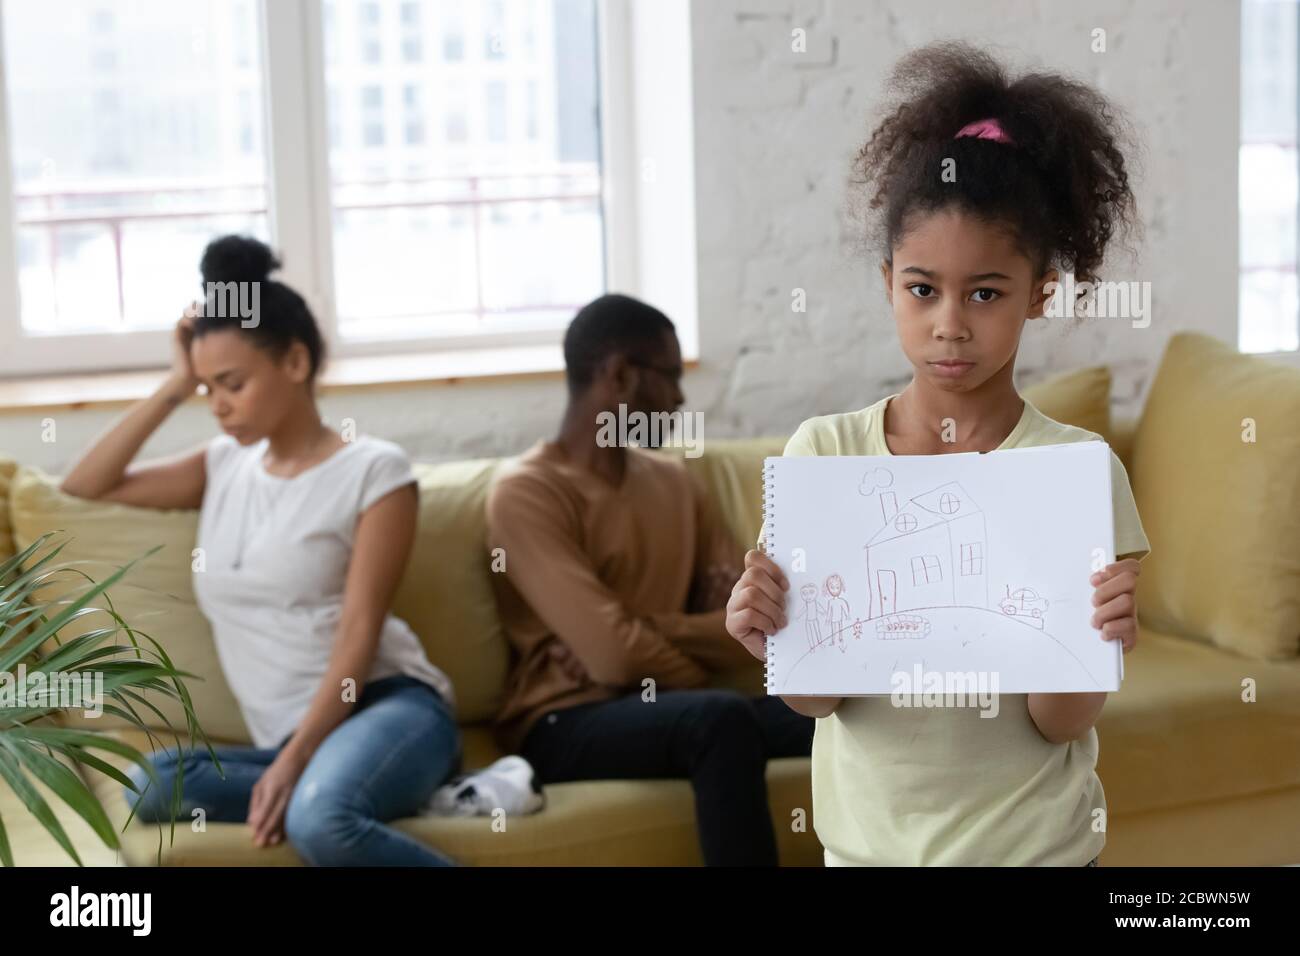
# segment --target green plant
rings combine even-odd
[[[183,679],[195,676],[176,669],[158,641],[130,626],[114,608],[107,591],[137,563],[159,550],[155,548],[97,583],[72,563],[54,564],[66,541],[43,551],[52,535],[43,535],[21,553],[0,564],[0,675],[10,687],[24,691],[0,696],[0,778],[79,866],[82,862],[63,827],[37,785],[37,780],[85,821],[109,848],[120,849],[119,837],[102,804],[77,770],[100,772],[136,792],[142,792],[125,772],[94,752],[117,756],[141,768],[152,786],[159,780],[151,762],[141,751],[102,731],[59,726],[51,718],[59,712],[57,689],[61,681],[93,681],[102,710],[145,732],[157,750],[155,733],[140,715],[141,709],[153,712],[153,727],[165,727],[179,746],[180,740],[168,719],[145,694],[159,694],[181,702],[188,739],[212,748],[198,723]],[[85,585],[54,599],[43,599],[42,592],[71,575],[84,580]],[[66,642],[60,635],[71,624],[96,615],[104,619]],[[0,818],[0,865],[13,866],[14,861],[4,822]],[[171,797],[172,836],[181,796],[183,769],[176,776]]]

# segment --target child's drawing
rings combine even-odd
[[[805,630],[810,652],[815,650],[822,640],[820,628],[820,606],[817,600],[817,585],[809,583],[803,585],[800,589],[800,594],[803,602],[801,608],[796,614],[796,619],[803,618],[805,623]]]
[[[1005,694],[1010,687],[1113,688],[1111,648],[1095,647],[1083,625],[1085,547],[1109,504],[1104,494],[1110,466],[1108,449],[1082,449],[1081,443],[1000,456],[952,455],[907,462],[883,457],[835,462],[777,459],[770,484],[786,527],[799,530],[799,543],[814,542],[813,561],[791,573],[790,632],[774,635],[775,648],[768,666],[778,676],[768,685],[779,693],[888,692],[891,658],[905,667],[936,660],[953,671],[998,673]],[[840,651],[827,656],[828,644]]]
[[[821,587],[827,599],[824,605],[819,599],[819,589],[816,583],[805,583],[799,588],[802,604],[794,619],[803,619],[805,624],[805,634],[810,654],[824,644],[840,647],[841,652],[847,651],[847,635],[850,631],[856,639],[861,637],[862,621],[858,619],[851,619],[851,608],[845,596],[846,587],[841,574],[833,573],[826,578]],[[822,627],[823,618],[826,626]]]
[[[878,498],[882,525],[865,545],[869,599],[868,620],[875,620],[878,639],[922,638],[930,633],[931,623],[923,614],[907,613],[937,608],[993,609],[1042,630],[1048,603],[1032,587],[1005,588],[1005,596],[995,603],[990,600],[986,563],[989,545],[986,522],[982,509],[958,482],[948,482],[907,500],[900,508],[893,490],[894,479],[889,469],[875,468],[864,474],[857,491]]]
[[[903,612],[890,615],[877,619],[875,626],[877,636],[883,639],[923,638],[931,632],[931,622],[922,615]]]
[[[899,611],[938,606],[989,606],[985,564],[987,537],[983,513],[958,483],[952,482],[910,499],[896,512],[882,498],[884,525],[866,544],[868,575],[872,591],[872,616],[882,616]]]
[[[824,586],[829,597],[827,607],[827,617],[831,642],[838,644],[842,651],[846,649],[845,630],[851,626],[849,619],[850,607],[843,595],[845,588],[842,577],[838,574],[832,574],[826,578]]]
[[[1033,588],[1021,588],[1011,591],[1009,584],[1006,588],[1006,594],[999,604],[1000,611],[1010,616],[1018,616],[1027,623],[1042,629],[1044,616],[1048,607],[1048,601],[1040,597]]]

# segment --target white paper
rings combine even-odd
[[[994,693],[1115,691],[1122,681],[1122,647],[1091,626],[1093,588],[1090,575],[1115,560],[1109,447],[1099,440],[992,452],[918,456],[767,458],[767,551],[788,577],[787,626],[768,639],[768,689],[771,694],[843,696],[924,692],[920,679],[932,688],[979,680]]]

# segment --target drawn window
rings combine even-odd
[[[938,557],[934,555],[912,556],[911,565],[914,586],[943,581]]]
[[[960,574],[966,576],[983,574],[983,565],[982,542],[973,542],[960,545],[960,563],[961,567]]]
[[[915,529],[917,522],[914,516],[906,513],[902,513],[897,516],[894,523],[897,530],[904,533],[909,532]]]
[[[942,513],[947,514],[952,514],[957,512],[960,507],[960,501],[958,497],[951,493],[946,492],[940,496],[939,503],[939,508]]]

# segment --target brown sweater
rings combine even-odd
[[[501,467],[487,501],[488,547],[505,549],[505,572],[493,574],[499,613],[516,656],[497,723],[502,745],[515,752],[535,721],[546,712],[641,690],[644,678],[655,680],[656,691],[705,686],[712,671],[733,669],[748,659],[748,653],[724,631],[725,602],[742,565],[740,550],[720,522],[703,489],[691,479],[680,459],[630,447],[622,483],[617,487],[568,460],[558,444],[541,441],[521,457]]]

